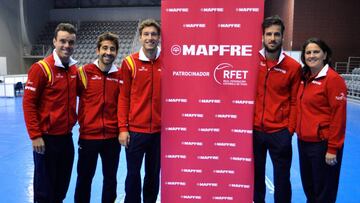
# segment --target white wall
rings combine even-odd
[[[1,57],[0,55],[0,75],[7,75],[7,66],[6,57]]]
[[[19,0],[1,0],[0,3],[0,56],[6,57],[7,61],[7,74],[14,74],[21,73],[22,66],[22,62],[21,58],[22,54],[22,45],[20,25],[20,17]]]

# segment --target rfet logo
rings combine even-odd
[[[233,67],[233,65],[228,63],[220,63],[214,70],[214,79],[218,84],[222,85],[241,86],[246,86],[247,82],[248,70],[239,70]]]

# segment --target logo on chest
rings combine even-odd
[[[143,66],[142,67],[137,70],[139,71],[148,71],[148,69]]]
[[[120,81],[119,80],[115,78],[106,78],[106,80],[116,82]]]
[[[56,78],[64,78],[64,77],[61,73],[57,73],[55,77]]]
[[[313,80],[311,83],[317,85],[321,85],[322,83],[318,81]]]
[[[90,78],[93,80],[101,80],[103,78],[99,77],[101,76],[95,75]]]
[[[279,72],[283,74],[286,74],[288,72],[285,70],[280,68],[276,68],[275,66],[274,71],[275,71]]]

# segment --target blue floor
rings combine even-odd
[[[1,180],[0,192],[1,202],[12,203],[27,203],[32,202],[32,185],[33,167],[31,143],[29,140],[23,120],[22,105],[21,106],[22,98],[0,98],[0,164],[0,182]],[[343,162],[341,173],[338,197],[338,203],[354,203],[360,202],[360,188],[358,184],[360,181],[360,175],[359,171],[360,163],[360,104],[355,103],[348,101],[348,117]],[[291,171],[291,176],[293,196],[293,203],[305,202],[305,199],[301,184],[300,179],[296,139],[294,136],[293,141],[293,163]],[[123,202],[124,194],[124,183],[126,172],[126,166],[124,152],[122,149],[118,174],[118,198],[116,202]],[[93,183],[92,192],[92,198],[91,202],[96,203],[101,202],[101,188],[102,184],[101,167],[98,167]],[[268,159],[267,170],[267,175],[268,179],[267,184],[268,187],[266,199],[269,203],[273,202],[272,167],[270,159]],[[73,198],[76,179],[76,168],[77,154],[76,154],[71,182],[65,203],[73,202]],[[76,144],[78,137],[78,125],[74,129],[74,140]]]

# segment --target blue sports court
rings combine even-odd
[[[33,160],[31,143],[27,134],[24,122],[22,108],[22,97],[17,97],[13,98],[0,98],[0,128],[2,129],[0,143],[0,176],[2,184],[0,190],[1,202],[14,203],[29,203],[33,202],[32,180],[33,174]],[[360,175],[358,167],[360,162],[360,127],[359,123],[360,117],[360,104],[348,99],[347,113],[347,126],[343,162],[341,172],[339,189],[337,203],[357,203],[360,199],[360,186],[359,188]],[[305,197],[302,188],[300,178],[297,149],[296,136],[293,139],[293,162],[291,172],[291,178],[293,195],[292,200],[295,203],[305,202]],[[117,203],[123,202],[124,196],[124,184],[126,172],[126,162],[123,150],[121,153],[118,175]],[[93,181],[92,190],[91,202],[96,203],[101,201],[101,192],[102,182],[101,167],[98,167]],[[267,179],[266,183],[267,187],[267,202],[273,202],[273,193],[274,187],[272,181],[272,169],[271,162],[267,161]],[[77,153],[76,151],[70,186],[65,201],[67,203],[72,203],[75,188],[76,178],[76,171]],[[78,125],[73,129],[75,148],[78,138]]]

